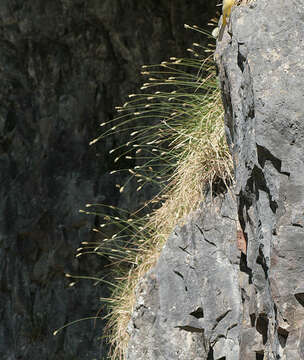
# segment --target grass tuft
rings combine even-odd
[[[92,144],[114,134],[130,134],[128,143],[110,150],[110,153],[117,153],[114,162],[124,159],[136,159],[134,168],[120,170],[129,173],[128,181],[124,184],[117,184],[118,191],[123,192],[131,180],[138,182],[137,191],[145,191],[146,186],[155,186],[158,190],[157,195],[132,214],[125,210],[103,205],[88,204],[89,211],[81,211],[87,214],[99,215],[103,220],[102,224],[93,231],[100,234],[100,240],[93,243],[83,242],[77,256],[87,253],[92,253],[107,257],[111,262],[115,277],[115,284],[111,284],[113,289],[111,297],[100,299],[109,306],[107,335],[111,348],[111,360],[125,360],[128,341],[127,329],[135,301],[135,288],[139,281],[150,268],[155,265],[165,241],[177,224],[181,225],[189,214],[196,209],[203,199],[205,191],[219,181],[226,184],[232,181],[232,161],[225,140],[223,121],[223,109],[212,55],[203,59],[199,49],[206,53],[204,47],[197,43],[193,43],[194,48],[188,49],[192,57],[183,60],[173,57],[157,66],[144,65],[142,74],[148,78],[143,84],[141,93],[129,95],[128,102],[121,107],[117,107],[118,115],[115,119],[101,125],[105,130]],[[197,26],[184,25],[188,29],[193,29],[206,36],[205,32]],[[104,279],[94,279],[98,281],[109,283]],[[214,47],[212,43],[207,50]]]

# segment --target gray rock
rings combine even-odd
[[[230,192],[224,196],[219,196],[211,202],[207,201],[198,212],[192,215],[188,223],[181,228],[177,228],[166,243],[157,264],[137,286],[137,301],[129,327],[130,338],[127,359],[131,360],[136,359],[188,359],[219,359],[225,356],[230,359],[238,359],[239,347],[238,339],[242,308],[241,297],[238,280],[240,253],[237,247],[237,236],[236,231],[237,215],[236,202]]]
[[[244,295],[244,300],[243,325],[240,333],[241,341],[240,359],[257,357],[267,359],[303,359],[303,317],[304,311],[302,299],[303,265],[303,228],[304,180],[303,165],[304,143],[303,108],[304,52],[302,44],[303,31],[302,20],[304,12],[304,2],[300,1],[292,5],[282,0],[253,1],[249,6],[239,6],[233,13],[231,23],[231,39],[228,33],[219,48],[217,56],[223,90],[223,97],[226,107],[226,126],[231,150],[234,158],[239,219],[247,242],[247,253],[244,259],[244,271],[248,273],[247,281],[241,282],[241,290]]]
[[[304,186],[304,125],[303,94],[304,72],[303,24],[304,4],[303,0],[291,3],[284,0],[256,0],[234,8],[229,25],[222,42],[218,46],[216,56],[223,93],[227,139],[234,159],[236,205],[230,194],[217,197],[212,205],[208,202],[194,214],[185,226],[177,229],[168,240],[157,264],[137,286],[137,301],[129,327],[130,339],[127,360],[150,359],[278,360],[298,360],[304,358],[304,274],[304,230],[303,226]]]

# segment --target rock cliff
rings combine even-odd
[[[137,286],[137,301],[129,327],[130,339],[128,351],[128,360],[152,359],[231,360],[296,360],[304,358],[304,261],[304,211],[304,149],[303,100],[304,62],[303,29],[304,1],[290,2],[279,0],[254,0],[233,9],[230,23],[222,41],[218,45],[216,56],[224,101],[226,132],[235,167],[235,187],[224,194],[218,194],[213,201],[207,200],[182,228],[177,228],[167,242],[157,264]]]
[[[100,309],[99,297],[108,294],[105,286],[94,287],[90,281],[79,282],[70,288],[64,273],[104,276],[106,260],[94,257],[75,258],[75,252],[81,242],[93,240],[92,227],[98,225],[98,218],[86,216],[77,212],[88,203],[122,204],[127,209],[142,200],[133,195],[122,198],[114,185],[122,180],[109,175],[113,161],[108,150],[125,142],[126,138],[114,136],[90,148],[89,143],[100,131],[99,124],[114,118],[114,106],[123,104],[128,94],[140,87],[140,65],[158,63],[172,56],[181,56],[190,42],[199,39],[198,34],[183,31],[183,23],[205,24],[215,11],[215,4],[202,0],[198,1],[84,0],[1,0],[0,5],[0,184],[0,358],[4,360],[23,359],[31,360],[52,359],[101,359],[105,357],[105,346],[101,339],[103,322],[84,321],[68,328],[53,338],[52,331],[68,322],[96,314]]]

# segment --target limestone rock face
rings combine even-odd
[[[127,360],[150,358],[154,360],[177,359],[183,360],[214,359],[219,359],[226,355],[230,359],[238,359],[239,346],[238,337],[242,308],[241,295],[238,282],[238,277],[240,257],[238,255],[236,229],[237,218],[236,204],[232,194],[217,198],[212,202],[206,202],[202,208],[191,216],[191,220],[184,226],[175,230],[164,247],[156,267],[147,274],[137,287],[137,301],[129,328],[130,337]]]
[[[235,165],[235,188],[236,204],[229,194],[216,198],[213,206],[205,204],[182,229],[177,229],[169,239],[156,266],[137,287],[138,299],[129,328],[131,334],[127,360],[150,359],[278,360],[296,360],[304,358],[304,221],[304,126],[303,93],[304,73],[303,21],[304,11],[304,0],[291,3],[284,0],[254,0],[249,3],[238,6],[233,9],[230,23],[216,54],[226,113],[225,118],[227,137]]]
[[[101,341],[103,322],[84,321],[68,328],[56,337],[52,335],[53,330],[71,321],[98,314],[103,315],[98,297],[107,295],[107,289],[101,285],[94,287],[90,281],[83,281],[70,288],[64,273],[82,274],[103,277],[107,275],[103,267],[105,260],[93,257],[74,258],[81,241],[95,240],[90,228],[98,225],[98,219],[77,212],[88,203],[122,204],[125,208],[138,205],[140,201],[131,191],[127,198],[121,198],[115,186],[122,179],[109,176],[113,159],[107,151],[125,141],[127,137],[114,136],[90,148],[88,142],[101,132],[100,124],[113,118],[115,106],[123,104],[128,94],[140,88],[140,65],[158,63],[172,56],[181,56],[192,41],[197,41],[199,35],[183,30],[183,23],[197,24],[206,23],[210,15],[206,13],[215,7],[208,1],[190,1],[94,0],[0,0],[0,7],[0,219],[0,358],[4,360],[23,359],[31,360],[52,359],[100,359],[105,357],[105,346]]]
[[[228,137],[235,164],[236,187],[239,220],[247,242],[247,253],[243,260],[244,271],[242,273],[240,286],[243,298],[243,318],[240,333],[240,359],[255,359],[255,356],[266,359],[304,359],[303,336],[304,317],[303,296],[304,265],[303,261],[304,251],[303,207],[304,201],[304,141],[303,106],[304,94],[302,85],[304,80],[304,49],[302,45],[304,2],[300,1],[292,5],[282,0],[257,1],[247,6],[239,6],[232,16],[232,39],[228,33],[218,54],[219,65],[226,108],[226,121]]]

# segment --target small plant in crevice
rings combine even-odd
[[[205,48],[194,42],[192,49],[188,49],[192,58],[183,59],[173,58],[156,66],[143,66],[142,75],[148,78],[141,88],[141,93],[129,95],[129,101],[117,109],[119,115],[115,119],[101,125],[105,130],[99,137],[92,141],[91,145],[114,134],[129,134],[129,139],[126,144],[110,150],[110,154],[117,154],[114,161],[118,162],[122,159],[133,160],[135,165],[131,169],[116,170],[112,172],[125,171],[130,175],[126,183],[117,185],[121,193],[136,182],[135,192],[143,191],[152,184],[157,190],[157,194],[134,212],[100,204],[87,204],[87,209],[82,212],[99,216],[101,224],[93,230],[96,234],[96,242],[83,242],[77,256],[91,253],[107,257],[110,261],[115,280],[111,297],[100,299],[108,305],[108,339],[111,346],[111,359],[125,359],[128,338],[127,327],[135,301],[135,285],[156,262],[162,247],[175,226],[183,223],[188,215],[195,210],[203,199],[204,192],[220,179],[225,185],[232,180],[232,161],[225,141],[221,97],[217,82],[216,71],[212,56],[201,55]],[[198,31],[205,36],[210,36],[199,28],[186,25],[185,27]],[[213,43],[208,51],[212,51]]]

